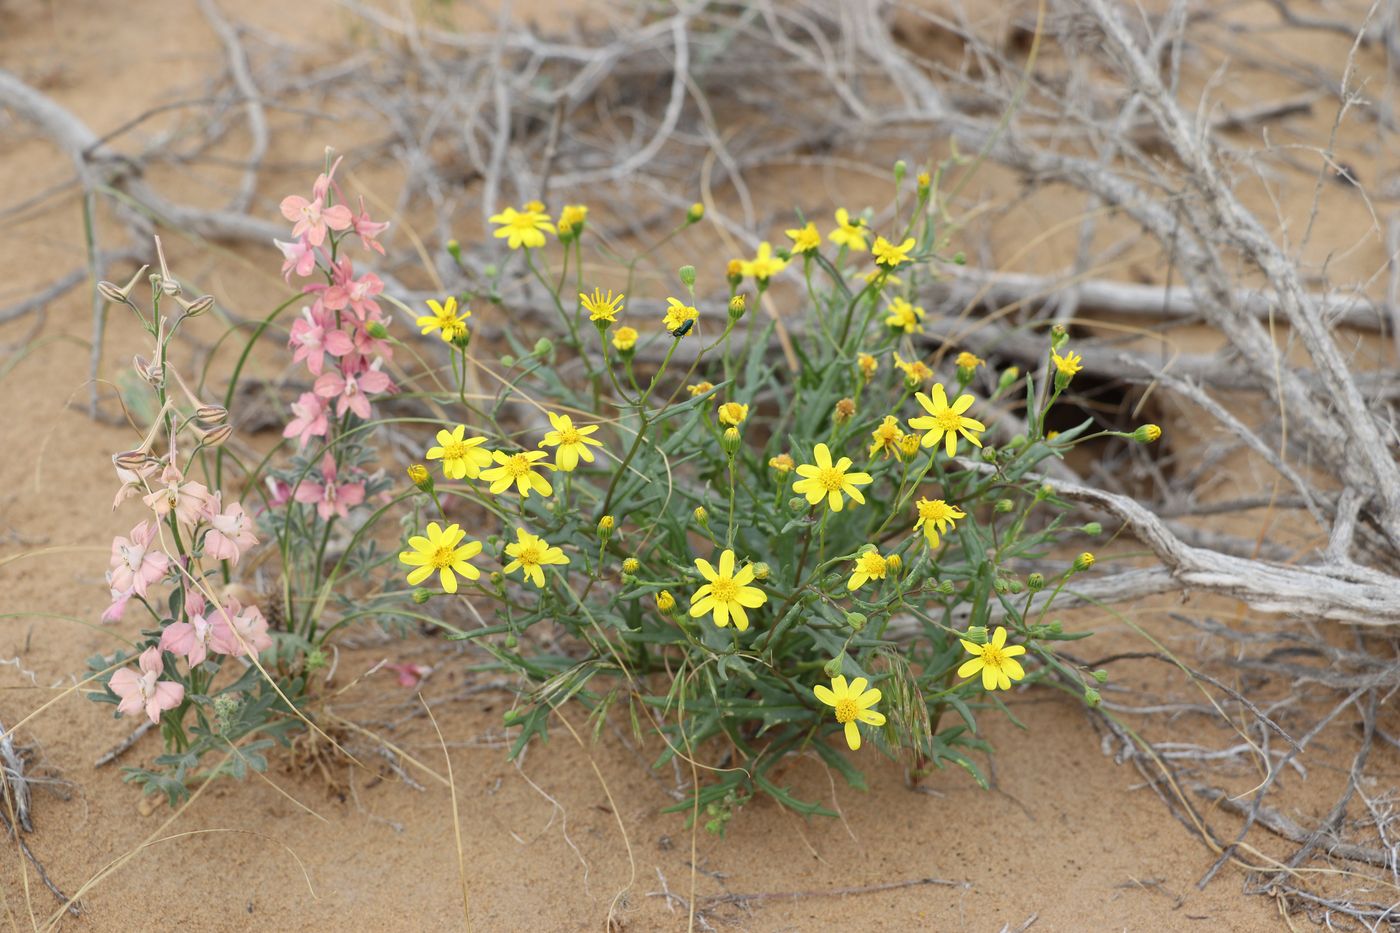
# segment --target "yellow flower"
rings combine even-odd
[[[834,213],[838,227],[828,235],[828,239],[837,246],[845,246],[853,252],[864,252],[867,248],[863,224],[859,218],[852,224],[848,211],[844,208],[840,208]]]
[[[465,438],[465,425],[458,425],[450,431],[441,429],[436,436],[439,445],[428,450],[425,457],[430,460],[442,460],[443,473],[448,479],[478,478],[481,469],[491,464],[491,453],[482,447],[487,438],[480,436]]]
[[[1072,566],[1073,570],[1081,572],[1089,570],[1096,562],[1095,556],[1090,552],[1083,552],[1074,559]]]
[[[886,415],[881,423],[872,433],[872,443],[868,456],[871,460],[879,453],[883,452],[887,460],[897,449],[899,441],[904,433],[900,427],[898,418],[893,415]]]
[[[912,462],[920,449],[920,439],[917,434],[907,433],[901,436],[898,443],[898,448],[901,458],[906,461]]]
[[[469,563],[469,559],[482,551],[481,542],[474,541],[458,546],[465,534],[458,524],[449,524],[445,530],[434,521],[427,526],[426,536],[411,536],[408,542],[410,550],[399,553],[399,561],[414,568],[407,576],[407,583],[416,586],[438,571],[443,591],[451,594],[457,591],[456,574],[473,581],[480,577],[480,571]]]
[[[786,234],[793,242],[792,253],[799,254],[815,251],[819,249],[821,242],[821,235],[814,222],[808,222],[805,227],[786,230]]]
[[[700,396],[713,390],[715,385],[708,381],[701,382],[687,386],[687,391],[692,398]]]
[[[459,315],[457,311],[458,307],[456,298],[449,296],[443,304],[429,298],[427,304],[432,314],[417,317],[415,324],[421,328],[421,334],[426,335],[435,330],[439,331],[442,339],[449,342],[466,331],[465,319],[471,316],[472,312],[466,309]]]
[[[581,205],[565,205],[561,210],[558,224],[560,235],[567,236],[581,230],[588,213],[588,207]]]
[[[698,617],[713,613],[714,622],[719,627],[725,627],[731,619],[739,631],[746,631],[750,624],[746,610],[760,607],[767,602],[767,594],[760,588],[748,585],[754,580],[755,573],[752,566],[746,566],[735,572],[735,556],[733,550],[725,549],[720,556],[718,571],[706,560],[697,558],[694,565],[708,582],[697,589],[691,598],[690,617]]]
[[[855,562],[855,568],[848,582],[848,590],[855,590],[870,580],[884,580],[889,569],[889,561],[872,548],[859,555]]]
[[[795,466],[795,462],[789,454],[785,453],[781,453],[771,458],[768,462],[769,467],[781,474],[786,474],[792,471]]]
[[[765,241],[760,243],[755,259],[741,262],[741,275],[751,277],[760,282],[765,282],[772,276],[783,270],[787,264],[786,260],[773,256],[771,245]]]
[[[846,472],[853,463],[849,458],[843,457],[833,464],[828,446],[824,443],[818,443],[814,449],[814,464],[804,464],[796,467],[796,471],[801,478],[793,484],[793,491],[806,496],[810,505],[815,505],[826,498],[831,511],[842,511],[844,504],[843,494],[857,503],[864,504],[865,500],[857,486],[869,484],[873,478],[865,472]]]
[[[906,362],[895,351],[894,362],[896,367],[904,372],[906,382],[910,388],[917,388],[934,377],[933,371],[921,361]]]
[[[915,532],[922,528],[929,548],[937,548],[940,543],[940,536],[955,527],[955,521],[966,517],[966,513],[942,499],[931,500],[921,497],[916,503],[918,519],[914,527]]]
[[[854,751],[860,749],[861,737],[857,722],[877,727],[883,726],[886,721],[885,716],[871,708],[880,701],[882,695],[879,689],[866,690],[868,683],[866,678],[858,677],[848,684],[844,676],[838,675],[832,678],[830,689],[822,685],[814,686],[814,693],[819,701],[834,708],[837,722],[844,725],[844,734],[849,748]]]
[[[636,574],[640,568],[640,561],[633,557],[628,557],[623,560],[621,565],[623,573],[630,574]]]
[[[878,265],[888,268],[894,268],[911,260],[907,253],[915,246],[915,239],[910,237],[897,246],[891,243],[883,237],[877,237],[872,252]]]
[[[1063,377],[1066,382],[1083,369],[1083,361],[1081,355],[1069,350],[1062,358],[1055,350],[1051,351],[1052,360],[1059,376]]]
[[[426,467],[421,464],[416,463],[410,465],[407,469],[407,473],[413,485],[424,491],[428,491],[432,486],[431,477]]]
[[[542,589],[544,585],[543,565],[567,565],[570,561],[559,547],[551,546],[541,538],[528,532],[523,527],[517,527],[517,541],[506,546],[505,553],[514,559],[503,568],[503,572],[509,574],[520,568],[526,578]]]
[[[997,626],[988,644],[981,644],[961,638],[961,645],[974,657],[962,664],[957,671],[957,677],[968,678],[980,671],[984,690],[1009,689],[1012,681],[1021,680],[1025,675],[1024,669],[1014,658],[1025,653],[1027,649],[1021,645],[1006,646],[1007,631],[1003,626]]]
[[[625,296],[619,293],[615,298],[612,290],[608,291],[605,299],[601,289],[596,288],[591,296],[579,292],[579,297],[582,307],[589,312],[591,321],[602,321],[610,323],[616,322],[616,316],[620,312]]]
[[[963,351],[956,358],[955,364],[958,368],[971,371],[984,364],[986,362],[970,352]]]
[[[737,285],[744,275],[743,269],[744,265],[744,261],[740,259],[736,258],[728,261],[726,267],[726,276]]]
[[[557,469],[568,472],[577,468],[580,459],[590,463],[594,461],[594,456],[588,445],[601,447],[602,443],[588,436],[598,431],[598,425],[574,426],[570,416],[547,412],[553,430],[545,434],[539,446],[558,446],[554,465]]]
[[[680,300],[673,297],[667,297],[668,307],[664,319],[664,328],[673,336],[680,337],[689,332],[694,322],[698,320],[699,313],[695,307],[686,305]]]
[[[838,424],[843,424],[851,419],[856,414],[856,406],[854,400],[848,397],[837,401],[833,409],[833,421]]]
[[[718,420],[723,424],[736,427],[746,420],[749,408],[747,404],[729,402],[718,406]]]
[[[956,452],[958,433],[979,449],[983,445],[977,435],[987,429],[982,422],[963,416],[975,400],[969,393],[958,397],[952,405],[948,403],[945,390],[941,384],[934,384],[931,398],[925,393],[916,393],[915,399],[929,414],[910,419],[910,427],[926,432],[921,440],[924,447],[931,447],[941,439],[945,439],[946,454],[951,458]]]
[[[543,475],[535,472],[537,466],[549,466],[536,463],[547,456],[546,452],[540,450],[526,451],[510,455],[497,450],[492,452],[492,458],[498,466],[480,471],[480,479],[490,483],[490,491],[494,494],[500,494],[514,484],[522,498],[527,498],[532,490],[544,496],[552,496],[553,488]]]
[[[873,355],[866,353],[862,353],[858,355],[858,366],[862,376],[867,381],[871,380],[877,371],[879,365],[878,361]]]
[[[546,211],[546,207],[544,203],[538,200],[530,200],[523,205],[524,210],[528,212],[543,213]]]
[[[614,333],[612,340],[614,347],[620,351],[626,352],[632,350],[635,345],[638,338],[638,333],[635,329],[628,326],[624,326],[617,329]]]
[[[900,330],[907,334],[922,332],[922,322],[925,316],[925,311],[922,307],[914,306],[904,298],[894,298],[888,309],[889,315],[885,320],[885,324],[892,329]]]
[[[667,590],[663,589],[657,593],[655,599],[658,610],[664,614],[669,614],[675,607],[675,600],[672,594]]]
[[[500,213],[489,218],[489,222],[501,225],[494,233],[494,237],[507,239],[509,248],[514,249],[543,247],[546,241],[544,233],[554,233],[555,229],[547,214],[543,213],[543,206],[535,202],[531,202],[522,213],[508,206]]]

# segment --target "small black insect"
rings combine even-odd
[[[671,332],[672,336],[677,338],[685,336],[691,330],[695,323],[694,319],[686,321]]]

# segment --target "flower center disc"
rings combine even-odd
[[[838,701],[835,707],[835,713],[837,721],[842,724],[855,720],[858,713],[858,707],[855,700],[850,698],[845,698]]]
[[[452,565],[453,561],[453,549],[445,546],[439,546],[433,553],[431,559],[432,566],[438,569],[446,568]]]
[[[519,477],[530,472],[530,463],[523,454],[516,454],[511,457],[506,467],[509,473],[513,477]]]
[[[946,431],[950,432],[958,430],[961,425],[961,417],[950,408],[939,413],[936,417],[938,424]]]
[[[844,485],[844,473],[832,467],[827,467],[819,472],[818,480],[822,487],[829,492],[832,491],[839,491]]]
[[[731,577],[720,577],[711,583],[711,592],[716,601],[726,603],[734,601],[739,589],[738,585]]]

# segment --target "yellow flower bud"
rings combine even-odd
[[[1082,572],[1088,570],[1094,565],[1096,560],[1093,554],[1089,552],[1083,552],[1075,558],[1072,566],[1074,571]]]
[[[1146,424],[1138,427],[1131,435],[1136,442],[1143,443],[1152,443],[1158,440],[1161,436],[1162,432],[1159,426],[1152,424]]]
[[[667,590],[663,589],[657,593],[655,598],[657,607],[663,614],[668,614],[675,608],[676,602],[671,593]]]
[[[795,468],[795,461],[789,454],[783,453],[770,458],[768,462],[769,467],[781,474],[787,474]]]
[[[867,381],[871,380],[875,374],[878,368],[878,360],[870,354],[866,353],[861,353],[858,357],[858,367],[863,378]]]
[[[746,421],[749,405],[733,402],[727,402],[718,407],[718,418],[721,423],[732,427],[736,427]]]
[[[622,569],[624,573],[634,574],[640,569],[640,563],[636,558],[628,557],[622,563]]]
[[[414,463],[407,468],[408,475],[413,484],[418,488],[426,492],[431,490],[433,486],[433,480],[426,467],[422,464]]]

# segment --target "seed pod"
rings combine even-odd
[[[226,422],[229,415],[228,410],[222,406],[216,405],[205,405],[199,407],[195,413],[197,420],[209,426],[216,426]]]
[[[215,298],[211,295],[205,295],[189,302],[179,298],[177,294],[177,302],[184,308],[186,317],[193,318],[201,315],[212,309],[215,304]]]
[[[221,447],[231,436],[233,432],[233,426],[229,424],[223,424],[209,430],[198,432],[201,442],[204,446],[214,448]]]

